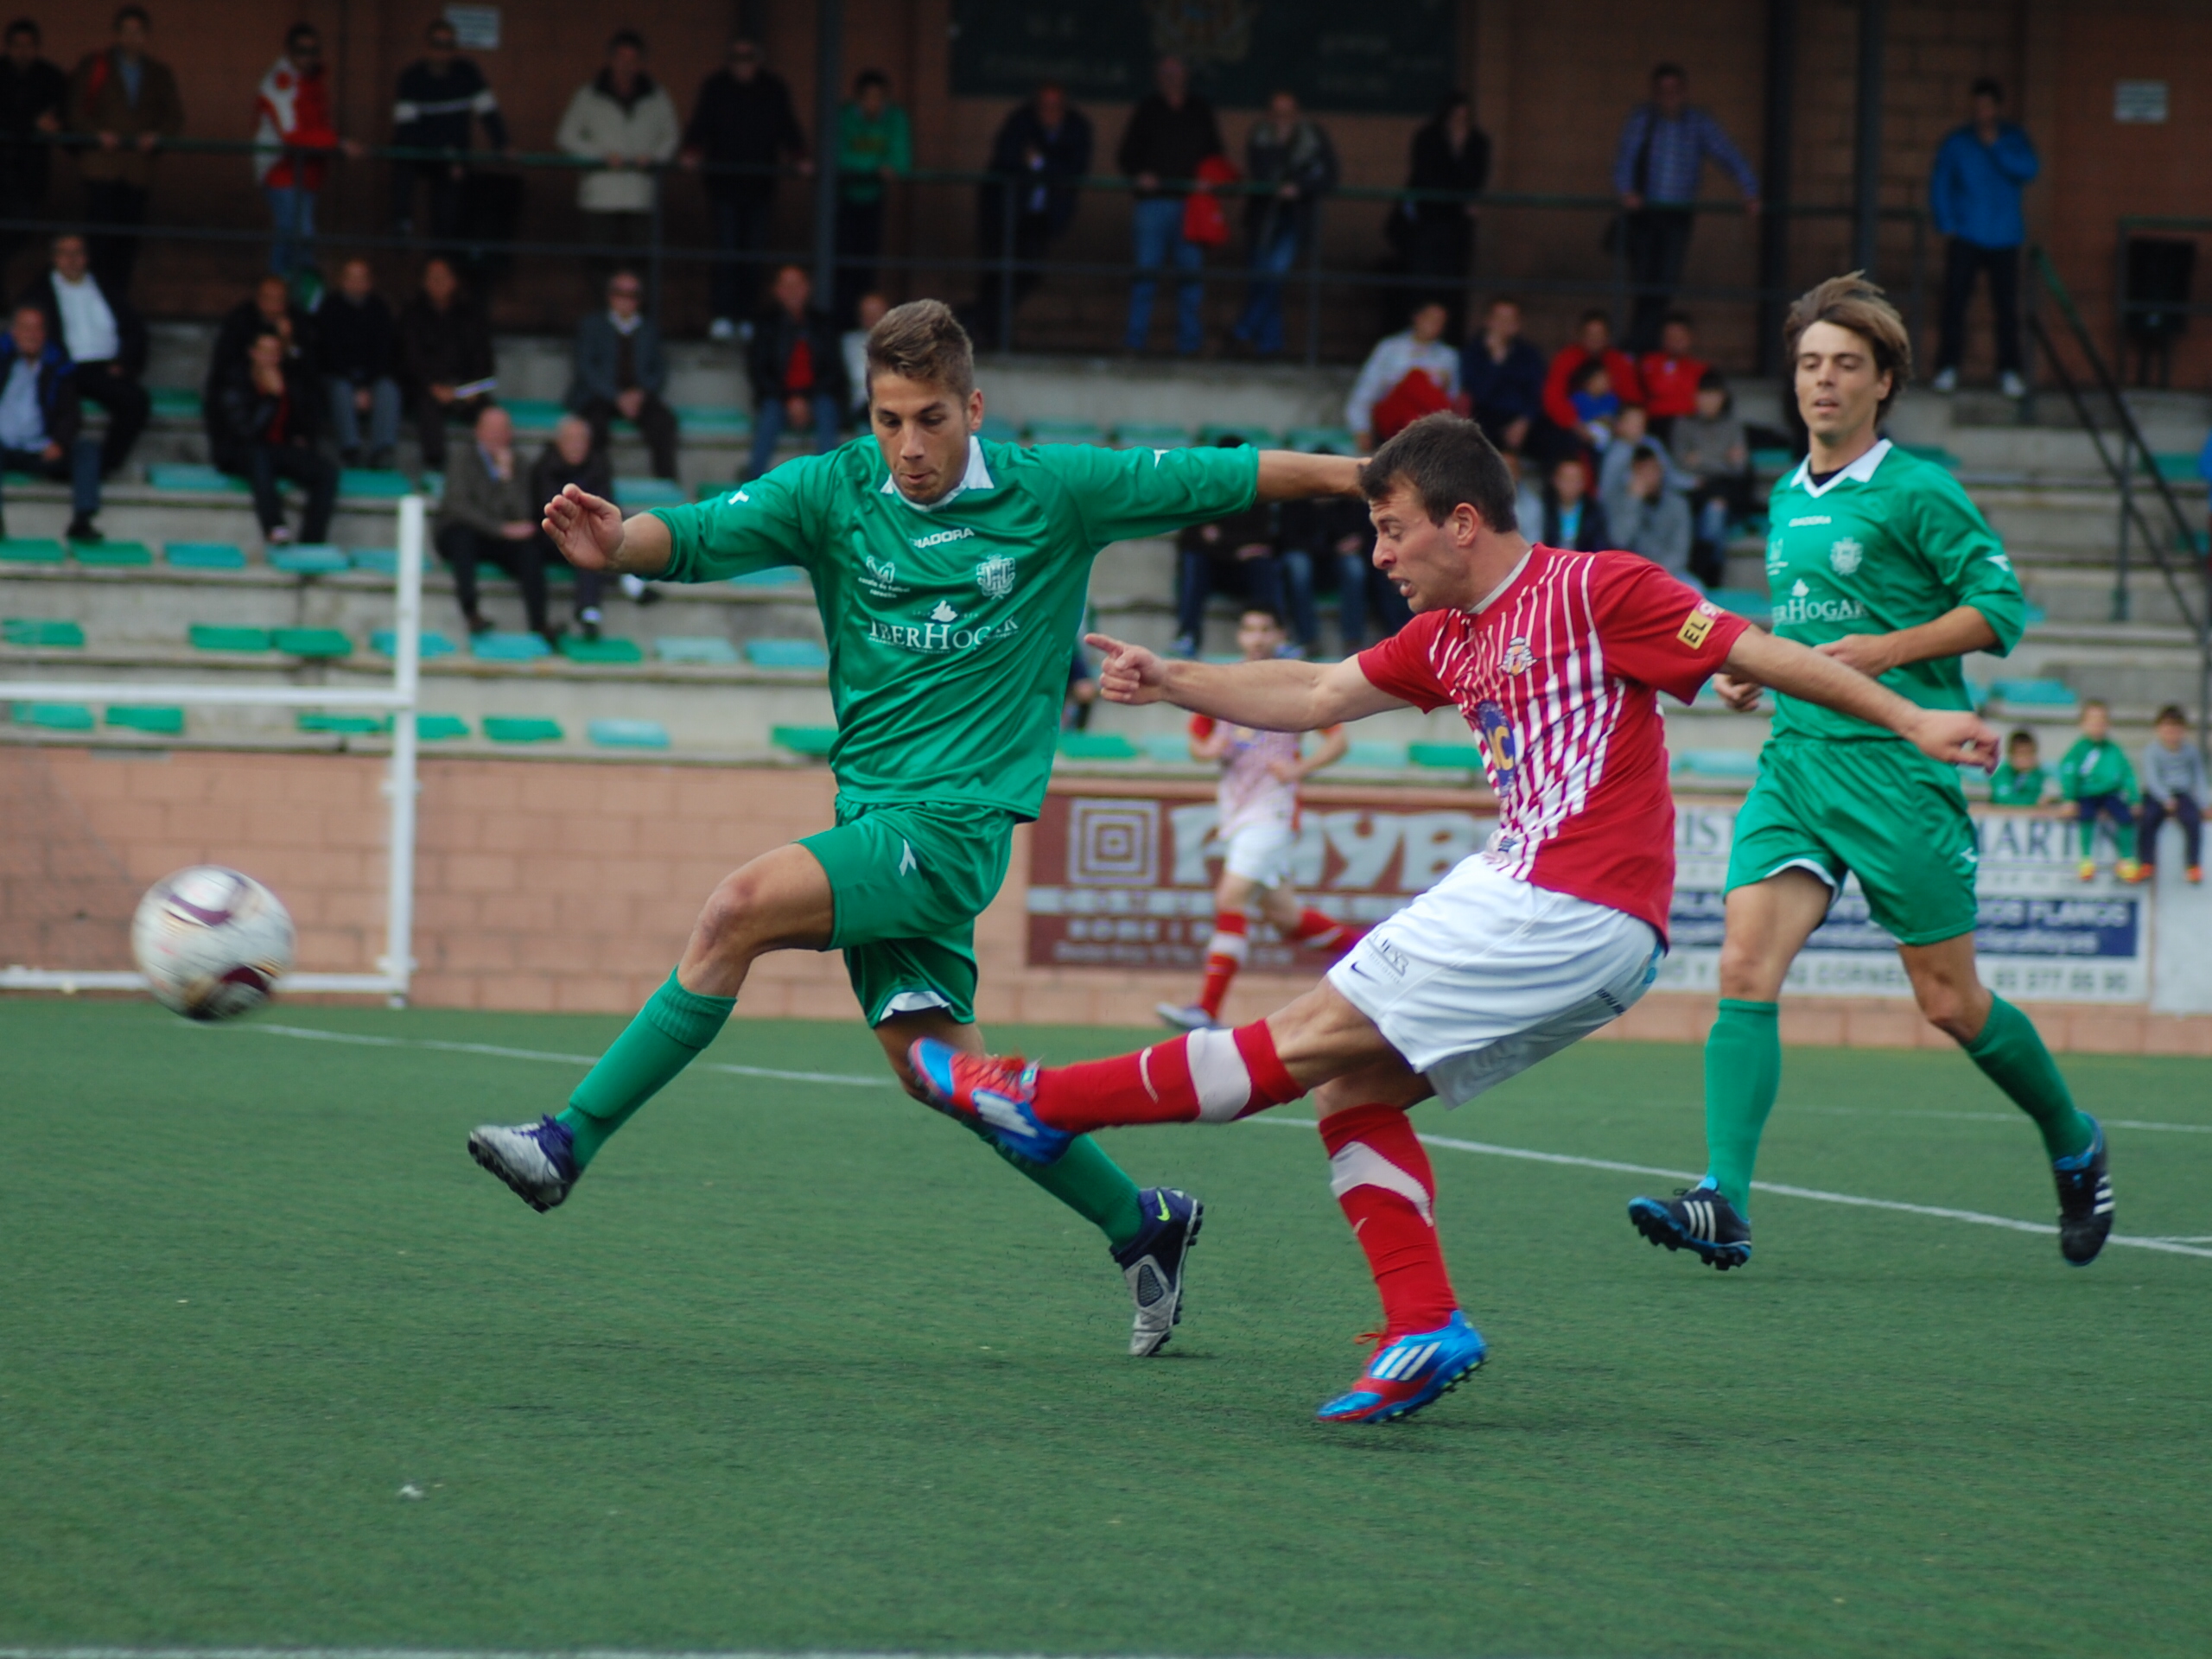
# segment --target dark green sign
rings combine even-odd
[[[1276,89],[1290,89],[1311,110],[1427,116],[1458,81],[1457,0],[953,0],[952,91],[955,96],[1024,96],[1044,80],[1058,81],[1075,99],[1132,101],[1151,89],[1153,61],[1172,53],[1190,65],[1193,86],[1219,105],[1255,109]]]

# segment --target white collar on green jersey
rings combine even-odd
[[[1817,486],[1811,483],[1809,455],[1789,479],[1786,486],[1803,489],[1808,495],[1817,498],[1842,480],[1848,479],[1863,484],[1871,482],[1876,471],[1892,447],[1890,440],[1883,438],[1858,459]]]
[[[988,491],[995,486],[986,463],[980,440],[971,434],[967,467],[963,479],[938,500],[926,504],[914,502],[898,489],[894,477],[887,474],[881,493],[893,497],[912,510],[928,513],[942,509],[970,491]]]

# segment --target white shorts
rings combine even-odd
[[[1291,823],[1275,819],[1264,819],[1247,823],[1236,830],[1229,839],[1224,867],[1226,873],[1249,879],[1261,887],[1272,889],[1289,883],[1296,834]]]
[[[1478,854],[1465,860],[1427,892],[1370,931],[1327,975],[1327,981],[1362,1012],[1448,1106],[1459,1106],[1627,1012],[1654,981],[1663,950],[1649,925],[1618,910],[1505,876]]]

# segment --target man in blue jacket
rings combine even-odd
[[[1929,187],[1932,217],[1937,231],[1948,238],[1935,390],[1954,391],[1963,347],[1965,317],[1977,275],[1986,271],[1995,321],[1996,347],[2003,391],[2008,397],[2021,397],[2027,389],[2021,377],[2018,315],[2019,253],[2025,235],[2020,205],[2021,190],[2039,173],[2039,157],[2024,130],[2001,120],[2003,89],[1994,79],[1982,78],[1972,88],[1972,121],[1948,134],[1936,156]]]

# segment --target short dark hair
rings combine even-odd
[[[1587,357],[1569,373],[1568,386],[1571,391],[1581,391],[1586,388],[1592,380],[1609,372],[1603,358]]]
[[[1664,467],[1665,458],[1659,449],[1649,442],[1638,444],[1631,455],[1630,467],[1646,462]]]
[[[1239,607],[1239,619],[1256,615],[1265,618],[1271,625],[1279,630],[1285,630],[1286,625],[1281,611],[1276,606],[1267,602],[1248,601]]]
[[[1485,313],[1502,306],[1510,306],[1517,310],[1525,308],[1518,296],[1510,294],[1501,293],[1491,296],[1485,304]]]
[[[1990,76],[1978,77],[1972,84],[1969,96],[1974,98],[1988,97],[2000,103],[2004,101],[2005,96],[2002,85],[1996,78]]]
[[[1727,381],[1724,374],[1716,368],[1707,367],[1700,375],[1697,387],[1698,391],[1714,390],[1724,391],[1729,391]]]
[[[1371,505],[1405,487],[1416,493],[1431,523],[1442,524],[1462,504],[1471,505],[1489,529],[1503,533],[1517,530],[1516,482],[1505,461],[1476,422],[1449,412],[1436,412],[1414,421],[1379,447],[1359,472],[1361,493]]]
[[[288,51],[302,41],[310,40],[320,43],[320,32],[313,24],[304,21],[296,22],[288,29],[284,37],[284,47]]]
[[[1611,319],[1609,312],[1603,308],[1595,307],[1586,309],[1578,320],[1578,331],[1593,321],[1605,323],[1610,332]]]
[[[974,387],[973,346],[970,338],[950,308],[939,300],[925,299],[908,302],[888,311],[868,334],[865,348],[866,375],[871,394],[874,375],[880,371],[942,389],[956,402],[965,404]]]
[[[615,31],[608,39],[607,50],[611,53],[626,46],[644,54],[646,41],[641,33],[633,28],[626,27]]]
[[[1695,326],[1694,318],[1687,311],[1675,310],[1667,314],[1663,320],[1663,326],[1680,326],[1694,330]]]
[[[135,3],[124,5],[117,11],[112,20],[111,28],[118,30],[124,22],[134,19],[144,29],[150,32],[151,27],[150,16],[145,7]]]
[[[2171,703],[2162,707],[2158,712],[2153,721],[2154,726],[2174,723],[2186,727],[2189,722],[2185,711],[2178,705]]]
[[[42,37],[39,24],[33,19],[27,17],[20,17],[8,23],[3,35],[0,39],[11,41],[20,35],[27,34],[35,41],[41,41]]]
[[[2020,728],[2013,731],[2006,740],[2006,747],[2008,750],[2024,745],[2032,747],[2039,747],[2038,740],[2033,732],[2025,728]]]
[[[1654,83],[1665,79],[1673,79],[1687,83],[1688,77],[1686,69],[1677,62],[1668,60],[1658,63],[1651,71],[1650,79]]]
[[[891,88],[890,79],[882,70],[868,67],[860,72],[855,81],[855,96],[864,92],[871,87],[880,87],[887,94]]]

